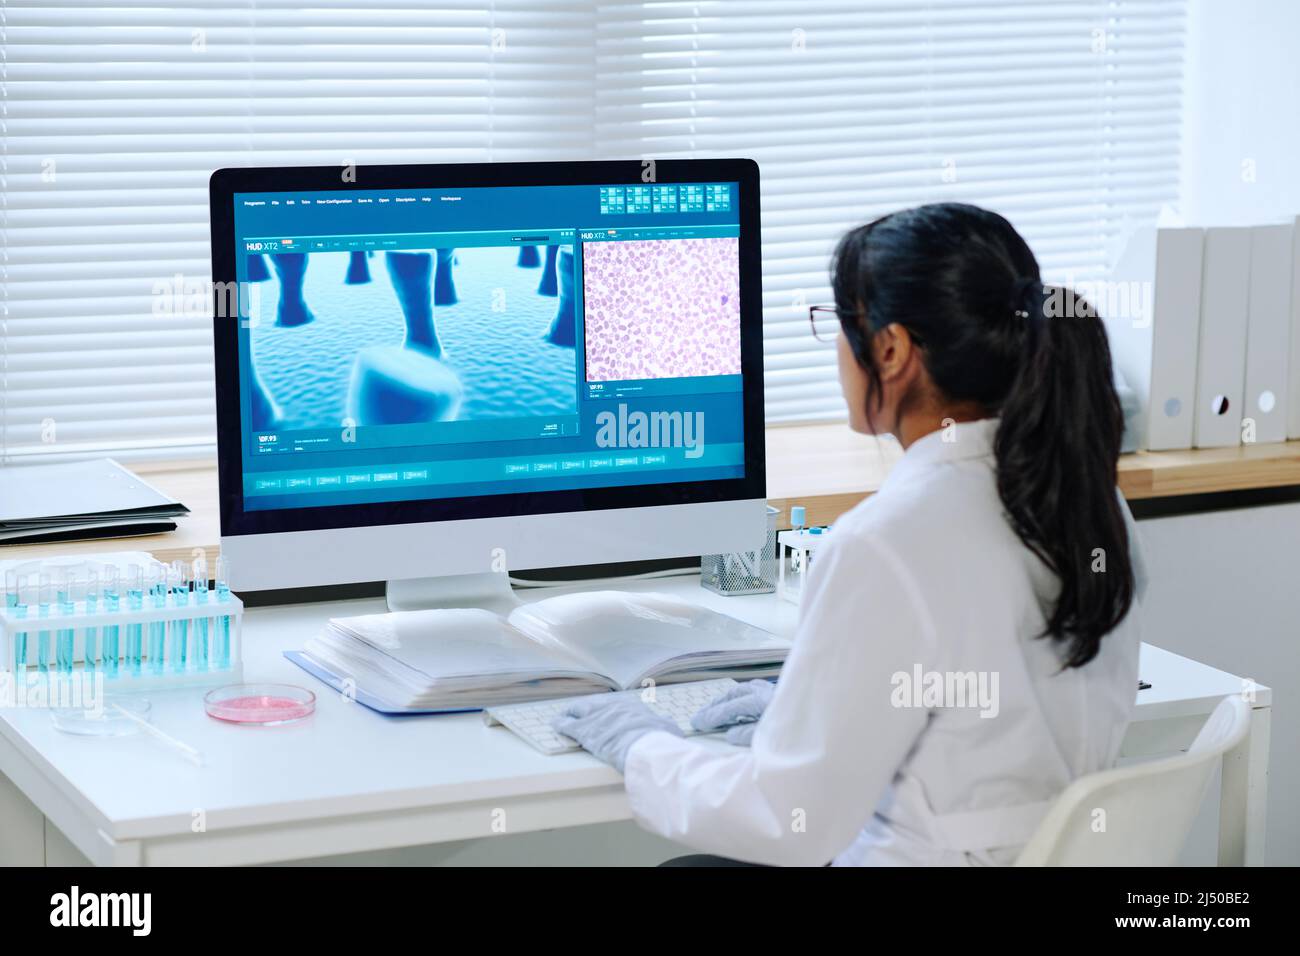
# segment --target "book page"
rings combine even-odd
[[[582,661],[593,670],[607,675],[624,689],[638,687],[642,680],[669,676],[678,671],[697,672],[726,667],[743,667],[783,661],[791,643],[751,625],[668,594],[597,591],[559,595],[517,608],[508,618],[510,624],[541,646]]]
[[[515,630],[499,615],[480,609],[435,609],[331,619],[329,627],[364,642],[434,682],[468,678],[528,676],[532,678],[561,675],[602,677],[599,673],[590,676],[588,666],[561,648],[540,646]]]

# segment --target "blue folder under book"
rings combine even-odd
[[[324,683],[341,695],[346,696],[374,711],[389,716],[411,716],[479,712],[483,708],[458,708],[434,709],[400,708],[365,691],[359,687],[350,685],[319,662],[300,651],[284,651],[284,657]]]

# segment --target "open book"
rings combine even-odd
[[[322,634],[308,641],[302,652],[286,656],[337,688],[354,689],[359,700],[383,712],[405,713],[482,708],[499,704],[640,687],[647,681],[665,683],[728,677],[742,679],[776,675],[791,643],[758,628],[667,594],[601,591],[565,594],[522,605],[505,617],[480,609],[427,610],[331,619]]]

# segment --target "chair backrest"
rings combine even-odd
[[[1248,730],[1252,712],[1246,700],[1235,696],[1221,700],[1185,754],[1087,775],[1075,780],[1059,797],[1017,859],[1017,866],[1175,866],[1219,758],[1243,740]]]

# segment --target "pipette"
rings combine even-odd
[[[117,713],[136,724],[147,733],[177,751],[197,766],[202,766],[203,762],[201,751],[163,732],[146,719],[131,712],[117,703],[108,704]]]

